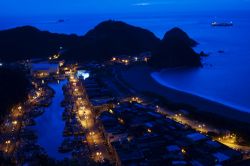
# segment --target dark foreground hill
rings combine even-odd
[[[166,33],[166,34],[162,41],[155,36],[152,32],[138,27],[132,26],[120,21],[105,21],[96,26],[96,27],[88,32],[84,36],[68,35],[59,34],[42,31],[30,26],[21,27],[3,31],[0,31],[0,59],[7,61],[13,61],[34,58],[46,58],[58,52],[60,46],[65,49],[63,56],[64,59],[72,60],[81,62],[91,60],[95,60],[99,61],[108,60],[113,56],[124,54],[134,55],[143,52],[152,52],[153,56],[151,64],[156,67],[199,66],[200,64],[200,60],[199,55],[194,52],[191,47],[195,46],[197,44],[194,40],[190,39],[186,33],[179,29],[175,28]]]
[[[30,87],[29,81],[26,77],[24,73],[22,71],[18,70],[4,68],[0,68],[0,114],[0,121],[2,118],[11,107],[12,106],[19,103],[20,102],[24,101],[27,96],[27,92],[29,85]]]
[[[42,31],[30,26],[25,26],[3,31],[0,31],[0,59],[7,61],[12,61],[33,58],[46,58],[54,54],[62,47],[66,50],[64,58],[81,61],[92,60],[105,60],[110,58],[110,57],[122,54],[135,54],[147,51],[154,51],[158,45],[160,41],[152,32],[138,27],[132,26],[122,22],[116,21],[105,21],[96,26],[94,29],[89,31],[85,36],[67,35],[53,33]]]
[[[47,57],[57,52],[60,46],[63,46],[67,48],[71,48],[72,47],[79,42],[80,38],[74,35],[64,35],[52,33],[44,31],[41,31],[36,28],[29,26],[23,26],[25,27],[20,27],[8,30],[0,31],[0,59],[7,61],[13,61],[26,59],[33,58],[42,58]]]

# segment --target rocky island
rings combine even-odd
[[[189,37],[185,32],[178,28],[174,28],[172,29],[166,33],[164,37],[160,43],[158,48],[156,51],[153,55],[151,61],[151,65],[156,68],[180,67],[194,67],[201,66],[201,64],[200,55],[195,52],[192,48],[193,47],[197,45],[198,43],[190,38]]]

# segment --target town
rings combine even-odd
[[[147,63],[150,57],[149,53],[139,54],[135,59],[129,56],[125,56],[114,57],[109,61],[102,64],[92,62],[83,64],[73,63],[67,62],[63,60],[58,60],[59,55],[54,55],[46,60],[32,60],[18,63],[23,67],[27,69],[32,84],[27,101],[13,107],[9,114],[1,125],[0,149],[2,158],[13,164],[22,165],[26,164],[33,165],[37,165],[46,159],[49,164],[62,164],[76,163],[76,165],[190,165],[198,166],[222,164],[220,165],[239,164],[245,160],[250,158],[250,147],[246,145],[241,145],[241,141],[239,136],[229,131],[222,131],[202,122],[192,120],[189,116],[188,109],[172,110],[168,108],[157,98],[139,93],[131,88],[122,81],[119,76],[119,71],[123,70],[132,65],[139,65]],[[67,157],[59,161],[48,155],[47,150],[36,142],[39,138],[32,126],[38,125],[36,119],[44,114],[53,102],[55,91],[51,88],[50,84],[63,84],[62,88],[58,90],[62,92],[64,98],[59,105],[64,110],[60,118],[65,125],[61,134],[63,138],[61,144],[57,149],[58,153],[67,154]],[[61,139],[51,137],[50,139],[61,140]]]

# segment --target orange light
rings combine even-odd
[[[102,152],[96,152],[97,157],[98,156],[101,156],[102,154]]]
[[[80,116],[84,115],[84,111],[83,110],[79,110],[79,114]]]
[[[7,144],[10,144],[11,142],[12,141],[8,140],[4,142]]]
[[[13,121],[12,124],[15,125],[17,124],[17,121]]]
[[[112,115],[114,113],[112,109],[109,110],[109,111]]]
[[[59,66],[62,67],[64,64],[64,62],[59,62]]]
[[[120,118],[118,118],[118,121],[122,124],[124,124],[124,120]]]

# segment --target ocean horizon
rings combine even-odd
[[[114,16],[108,15],[78,15],[70,16],[26,17],[22,19],[17,17],[13,18],[1,16],[0,30],[12,28],[20,26],[29,25],[34,26],[42,30],[59,33],[83,35],[89,30],[99,23],[105,20],[111,19],[124,21],[124,22],[147,29],[153,32],[157,37],[162,38],[167,31],[174,27],[179,27],[185,31],[192,38],[200,44],[194,49],[198,52],[203,51],[209,54],[209,57],[203,58],[203,68],[191,69],[180,69],[164,70],[153,73],[153,77],[156,81],[165,86],[200,96],[241,110],[241,111],[250,112],[250,79],[247,74],[250,73],[250,49],[248,41],[250,38],[249,30],[250,26],[250,12],[245,12],[241,13],[233,12],[224,13],[220,12],[214,13],[204,12],[202,13],[194,12],[192,13],[160,13],[146,16],[140,15],[130,15],[122,14]],[[212,27],[210,23],[214,21],[228,22],[232,21],[235,25],[231,27]],[[65,22],[59,23],[57,21],[64,18]]]

